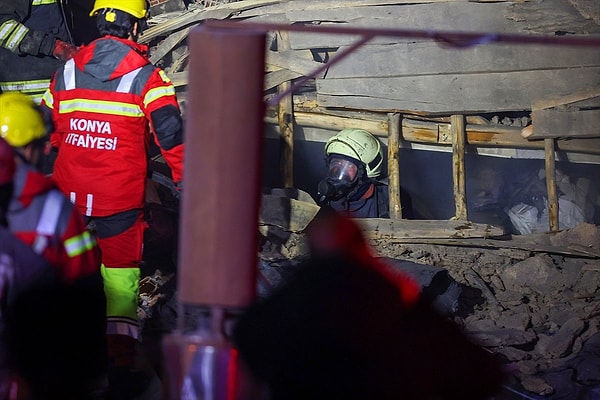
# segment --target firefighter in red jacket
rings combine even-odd
[[[69,284],[85,277],[99,275],[100,253],[94,236],[85,226],[82,216],[69,200],[56,186],[54,182],[37,169],[36,164],[40,162],[47,140],[47,128],[44,123],[41,113],[30,97],[18,92],[0,93],[0,135],[15,149],[17,166],[14,176],[14,188],[7,215],[8,223],[12,232],[57,269],[59,275]]]
[[[15,151],[4,139],[0,138],[0,399],[89,399],[91,393],[104,390],[106,377],[105,302],[97,260],[96,274],[80,276],[73,280],[60,275],[61,269],[56,268],[10,231],[5,216],[12,198],[16,165]],[[18,124],[19,117],[13,118],[5,113],[6,95],[0,95],[0,109],[1,125],[8,138],[14,139],[14,129],[26,129],[38,126],[39,117],[30,113],[28,107],[19,111],[32,118],[30,123]],[[29,105],[32,100],[22,94]],[[25,216],[35,216],[26,212]],[[13,112],[15,107],[8,106]]]
[[[0,92],[19,91],[31,96],[36,103],[40,102],[43,94],[49,85],[52,74],[64,61],[72,56],[77,50],[73,43],[65,16],[68,12],[62,0],[1,0],[0,5],[0,57],[2,64],[0,71]]]
[[[10,202],[13,190],[13,179],[15,168],[15,157],[13,149],[4,139],[0,138],[0,337],[4,337],[6,333],[6,314],[19,294],[33,285],[52,282],[56,279],[55,271],[42,257],[36,254],[24,243],[12,234],[8,228],[5,216]],[[8,399],[10,391],[15,389],[12,377],[12,373],[7,360],[9,348],[3,342],[0,346],[0,399]]]
[[[83,48],[57,72],[41,103],[52,110],[55,129],[50,141],[58,150],[53,176],[61,189],[88,219],[93,220],[102,254],[102,270],[107,298],[109,350],[126,347],[116,345],[140,337],[137,315],[138,293],[145,224],[143,212],[149,149],[153,141],[158,147],[171,170],[173,181],[181,189],[183,161],[183,124],[173,84],[161,69],[150,63],[146,47],[135,42],[147,14],[147,3],[143,0],[96,0],[91,14],[96,16],[98,28],[102,36]]]

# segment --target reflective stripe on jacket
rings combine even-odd
[[[16,236],[33,249],[37,253],[41,255],[56,269],[59,276],[68,283],[98,272],[100,267],[100,256],[95,237],[85,227],[82,217],[73,205],[54,185],[50,179],[26,165],[21,164],[17,168],[14,180],[15,186],[7,217],[10,229]]]
[[[161,70],[149,63],[146,53],[146,47],[127,40],[106,36],[94,41],[82,49],[58,71],[43,99],[43,104],[52,110],[56,129],[51,139],[53,145],[58,148],[58,154],[54,167],[53,177],[63,192],[69,196],[85,216],[100,217],[143,207],[147,172],[148,150],[151,140],[155,141],[171,169],[174,181],[181,180],[183,160],[182,127],[180,112],[173,85]]]

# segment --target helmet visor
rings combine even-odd
[[[346,159],[337,157],[331,157],[329,161],[329,165],[328,178],[341,181],[352,182],[356,178],[358,170],[358,166],[352,162]]]

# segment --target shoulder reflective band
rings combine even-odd
[[[61,193],[56,190],[53,190],[49,192],[48,191],[44,204],[36,229],[37,236],[32,247],[37,254],[42,254],[47,247],[48,237],[54,235],[55,233],[62,206],[62,202],[63,198]]]
[[[129,93],[134,79],[142,68],[140,67],[135,70],[131,71],[128,73],[122,76],[117,89],[116,91],[120,93]]]

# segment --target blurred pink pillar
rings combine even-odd
[[[181,203],[178,278],[178,294],[180,303],[221,307],[244,307],[254,298],[256,290],[256,266],[258,254],[258,216],[260,204],[264,113],[263,88],[266,32],[198,26],[191,30],[188,39],[190,51],[185,130],[185,162],[183,198]]]

